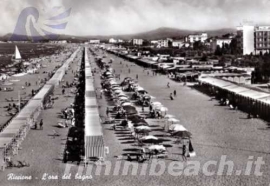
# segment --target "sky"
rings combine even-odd
[[[46,19],[61,13],[70,8],[71,8],[71,13],[69,17],[58,21],[67,22],[67,26],[61,30],[61,34],[76,35],[112,35],[137,33],[152,30],[161,27],[169,27],[190,30],[208,30],[226,28],[234,28],[239,25],[245,20],[252,21],[257,24],[270,25],[270,0],[0,0],[0,21],[1,19],[0,35],[12,33],[18,23],[18,17],[23,10],[28,7],[35,7],[39,12],[39,16],[37,19],[31,18],[32,22],[39,22],[39,26]]]

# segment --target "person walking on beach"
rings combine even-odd
[[[100,93],[100,99],[104,98],[103,97],[103,90],[101,88]]]
[[[167,88],[170,88],[170,83],[168,81],[167,86]]]
[[[174,90],[173,94],[174,92],[174,97],[176,97],[176,93],[177,95],[176,90]]]
[[[186,148],[187,148],[185,144],[184,143],[182,150],[182,155],[183,161],[187,161],[186,152]]]
[[[36,131],[37,127],[37,122],[35,122],[34,128]]]
[[[42,131],[43,129],[43,119],[41,119],[40,124],[39,122],[40,128]]]
[[[138,75],[137,73],[136,78],[138,81]]]
[[[62,89],[62,95],[66,94],[65,93],[65,89]]]
[[[107,107],[106,112],[107,118],[109,115],[109,108]]]
[[[174,100],[173,95],[174,94],[170,93],[170,99],[173,100]]]

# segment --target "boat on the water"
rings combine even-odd
[[[21,62],[22,58],[19,50],[16,44],[15,47],[15,52],[13,56],[12,57],[12,61],[19,62]]]

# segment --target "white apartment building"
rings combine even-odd
[[[215,38],[210,40],[210,45],[213,52],[216,50],[216,49],[218,45],[221,49],[223,45],[226,44],[230,45],[230,44],[232,40],[232,38]]]
[[[172,43],[172,47],[175,47],[180,48],[184,45],[184,41],[182,40],[174,40]]]
[[[261,52],[263,53],[270,50],[270,26],[256,26],[251,22],[246,22],[241,26],[237,27],[237,31],[238,47],[243,50],[243,55],[255,54],[259,54]]]
[[[108,42],[113,44],[118,42],[118,40],[113,38],[111,38],[108,40],[110,41]]]
[[[143,45],[143,39],[133,39],[132,42],[133,45]]]
[[[204,41],[208,39],[208,34],[206,33],[201,33],[203,34],[189,35],[186,37],[186,42],[193,43],[197,41],[206,42]]]

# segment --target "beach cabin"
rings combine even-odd
[[[95,91],[93,77],[87,53],[87,48],[85,48],[85,118],[84,122],[85,126],[85,141],[84,139],[85,145],[84,143],[85,149],[85,163],[88,163],[90,161],[100,160],[104,160],[105,158],[105,150],[103,134],[100,118],[98,108]]]

